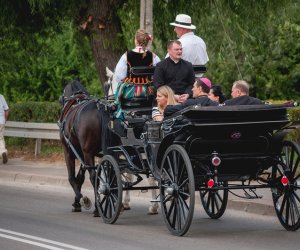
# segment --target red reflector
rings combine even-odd
[[[212,164],[215,166],[219,166],[221,162],[221,159],[218,157],[216,156],[212,158]]]
[[[287,177],[285,176],[283,176],[281,180],[282,185],[284,186],[288,185],[289,181]]]
[[[214,180],[212,179],[210,179],[207,183],[208,188],[212,188],[214,185]]]

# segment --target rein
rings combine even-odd
[[[74,122],[76,118],[78,113],[79,113],[92,101],[94,101],[89,98],[89,96],[83,94],[79,94],[70,98],[63,108],[61,114],[59,121],[58,120],[58,125],[67,144],[71,149],[74,154],[84,168],[90,167],[86,165],[81,157],[75,148],[70,140],[72,133],[74,133]],[[69,139],[65,134],[64,125],[66,121],[65,118],[69,112],[73,112],[73,114],[71,118],[70,124],[72,124],[70,131]]]
[[[84,94],[78,94],[74,96],[71,96],[67,101],[67,102],[62,109],[61,116],[60,114],[59,122],[62,122],[64,118],[70,110],[74,105],[78,105],[85,101],[86,101],[90,100],[89,96],[88,96]]]

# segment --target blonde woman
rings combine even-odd
[[[177,104],[173,90],[168,86],[166,85],[162,85],[164,86],[159,87],[157,91],[157,98],[156,96],[157,103],[157,107],[153,107],[152,112],[152,119],[155,121],[162,121],[164,117],[164,111],[168,104],[169,105],[175,105]]]

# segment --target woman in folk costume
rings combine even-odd
[[[136,31],[135,38],[135,48],[124,53],[117,64],[115,71],[115,78],[119,83],[115,95],[115,103],[120,107],[121,102],[125,104],[130,101],[133,97],[145,97],[154,95],[155,90],[152,84],[152,80],[150,76],[136,75],[131,75],[131,68],[138,66],[155,66],[161,59],[155,54],[147,49],[148,44],[152,39],[150,35],[145,30],[140,29]],[[121,109],[119,108],[116,117],[121,117]]]

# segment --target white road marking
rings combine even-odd
[[[77,247],[72,245],[66,244],[59,242],[50,240],[43,238],[21,233],[0,228],[0,237],[1,237],[18,241],[33,245],[34,245],[46,248],[46,249],[57,250],[63,250],[66,248],[76,250],[87,250],[89,249]],[[41,243],[39,242],[43,242],[51,244],[57,246],[53,246]],[[64,248],[59,248],[61,247],[66,247]],[[11,235],[15,235],[15,236],[11,236]],[[20,236],[18,237],[14,237],[16,236]],[[28,239],[23,239],[26,238]],[[32,240],[27,240],[30,239]]]

